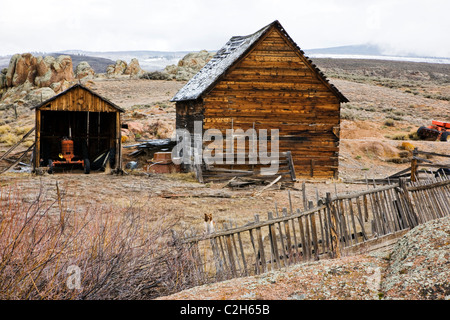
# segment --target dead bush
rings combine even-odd
[[[177,221],[169,221],[163,217],[156,219],[148,208],[130,206],[124,209],[101,206],[89,207],[80,212],[73,203],[67,203],[64,199],[64,191],[56,184],[57,195],[49,196],[44,187],[34,200],[25,205],[22,200],[26,196],[16,187],[0,187],[0,299],[149,299],[168,294],[199,284],[199,279],[192,276],[192,260],[186,259],[188,252],[173,241],[171,231]]]

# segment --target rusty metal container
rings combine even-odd
[[[154,173],[171,173],[180,172],[181,170],[180,165],[177,165],[172,162],[172,157],[171,159],[172,153],[170,152],[156,152],[153,159],[148,161],[148,163],[144,168],[147,172]]]

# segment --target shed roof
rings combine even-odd
[[[226,74],[227,70],[248,53],[263,36],[273,27],[278,28],[296,48],[300,54],[306,58],[307,65],[313,70],[330,90],[338,97],[341,102],[348,102],[347,98],[332,84],[328,80],[315,64],[311,61],[290,37],[277,19],[275,21],[256,32],[250,35],[244,36],[235,36],[230,39],[215,55],[198,73],[194,75],[186,85],[178,91],[171,101],[175,102],[180,101],[195,100],[201,97],[212,89],[219,80]]]
[[[74,85],[65,90],[58,94],[44,101],[37,105],[30,108],[31,109],[38,109],[52,101],[56,100],[57,98],[62,96],[68,92],[75,89],[76,88],[81,88],[87,91],[91,94],[95,96],[119,111],[120,112],[125,112],[125,110],[115,104],[97,93],[88,88],[80,83],[78,83]]]

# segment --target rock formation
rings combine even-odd
[[[125,70],[123,74],[127,75],[141,77],[144,72],[141,68],[139,62],[136,58],[133,58],[128,65]]]
[[[115,64],[116,65],[110,65],[107,67],[106,74],[108,78],[112,78],[127,75],[127,76],[137,78],[141,76],[145,73],[141,68],[137,59],[133,58],[128,65],[124,60],[117,60]]]
[[[86,78],[91,79],[94,77],[95,73],[95,72],[88,62],[84,61],[81,61],[77,66],[75,70],[75,78],[80,79]]]
[[[0,88],[8,88],[17,87],[26,84],[40,88],[47,87],[57,82],[70,81],[74,80],[73,66],[70,56],[62,55],[56,58],[51,56],[41,57],[35,57],[29,53],[22,54],[15,54],[11,59],[7,69],[2,71],[2,75],[0,78]]]
[[[181,81],[186,81],[190,79],[194,75],[214,56],[214,53],[210,53],[205,50],[198,52],[190,53],[185,56],[179,61],[177,65],[169,65],[161,72],[158,71],[145,73],[142,77],[143,78],[155,80],[171,80],[173,79]]]
[[[3,69],[0,73],[0,105],[3,110],[8,110],[13,109],[16,117],[22,110],[25,112],[30,107],[37,104],[70,87],[75,79],[71,57],[66,55],[61,55],[55,58],[54,56],[36,57],[29,53],[12,55],[8,68]],[[3,117],[8,117],[8,114],[4,114]]]

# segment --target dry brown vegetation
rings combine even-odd
[[[189,268],[182,257],[183,251],[178,250],[172,243],[171,229],[176,221],[173,217],[148,215],[148,208],[130,205],[125,208],[112,207],[105,204],[85,207],[83,211],[75,210],[76,202],[66,201],[64,195],[65,191],[56,184],[56,197],[50,196],[44,187],[27,205],[22,200],[25,194],[15,184],[0,188],[0,299],[148,299],[180,290],[193,283],[191,279],[183,279],[183,271]],[[72,270],[79,267],[79,284]]]

